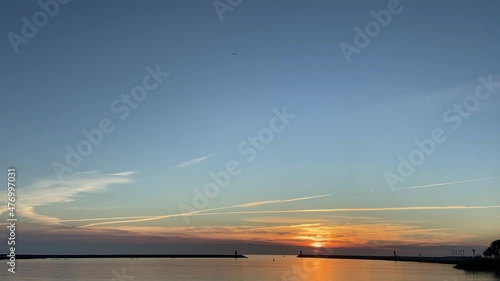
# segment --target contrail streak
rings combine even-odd
[[[87,227],[100,225],[124,223],[137,222],[156,220],[174,217],[193,216],[206,216],[223,215],[246,214],[272,214],[295,213],[309,213],[342,212],[373,212],[396,211],[417,211],[440,210],[457,210],[480,209],[487,209],[500,208],[500,205],[492,205],[490,206],[427,206],[405,207],[392,207],[370,208],[350,208],[328,209],[308,209],[272,211],[245,211],[227,212],[205,213],[200,213],[204,211],[199,211],[179,214],[175,214],[150,218],[148,219],[124,221],[117,221],[91,224],[82,226],[83,227]],[[230,208],[228,207],[224,207],[222,208],[215,208],[217,209]]]
[[[224,215],[241,214],[268,214],[291,213],[309,213],[332,212],[373,212],[396,211],[415,211],[438,210],[450,210],[473,209],[485,209],[500,208],[500,205],[494,205],[490,206],[428,206],[406,207],[396,207],[368,208],[354,208],[332,209],[313,209],[291,210],[265,211],[252,211],[232,212],[210,213],[194,214],[194,216]]]
[[[74,219],[60,220],[60,222],[76,222],[95,221],[101,221],[117,219],[136,219],[143,218],[147,218],[150,216],[132,216],[130,217],[117,217],[113,218],[113,217],[98,218],[80,219]]]
[[[443,186],[457,184],[473,182],[489,180],[495,179],[499,179],[500,177],[491,177],[487,178],[476,179],[461,181],[450,182],[431,184],[423,185],[407,187],[399,188],[394,189],[396,190],[400,190],[415,189],[431,187]]]
[[[195,211],[178,214],[173,214],[160,216],[138,217],[126,217],[104,218],[89,219],[73,220],[66,220],[66,222],[87,221],[113,220],[120,219],[119,221],[104,222],[85,225],[80,227],[87,227],[101,225],[115,224],[126,223],[141,222],[157,220],[175,217],[180,217],[189,216],[205,212],[221,210],[233,208],[244,208],[257,206],[262,205],[280,203],[284,203],[297,201],[314,199],[319,198],[330,196],[329,194],[325,194],[327,195],[322,195],[289,199],[253,202],[230,206],[216,208],[206,209]],[[132,218],[135,218],[131,220],[120,220],[123,219],[129,219]]]

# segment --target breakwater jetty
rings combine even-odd
[[[16,255],[16,259],[72,259],[77,258],[81,259],[98,258],[233,258],[238,259],[243,258],[247,258],[246,256],[237,254],[233,255],[227,255],[205,254],[142,254],[144,255],[138,254],[104,255],[42,255],[20,254],[21,255]],[[1,255],[0,260],[4,259],[8,259],[7,255]]]
[[[418,262],[448,264],[453,264],[455,268],[460,269],[474,271],[489,271],[500,272],[500,260],[484,258],[462,257],[431,257],[409,256],[373,256],[351,255],[314,255],[300,254],[296,257],[303,258],[318,258],[341,259],[375,260],[409,262]]]

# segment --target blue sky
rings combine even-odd
[[[192,204],[193,188],[201,190],[211,179],[208,173],[223,170],[229,161],[237,160],[243,171],[210,202],[208,208],[224,207],[253,202],[331,195],[326,197],[260,206],[262,210],[338,208],[380,208],[434,206],[499,206],[500,152],[498,142],[499,98],[494,93],[455,130],[442,118],[445,112],[474,93],[479,77],[492,77],[499,80],[498,1],[401,1],[402,11],[348,63],[339,47],[342,41],[353,45],[354,27],[363,27],[373,19],[369,11],[386,9],[389,1],[244,1],[220,19],[211,1],[74,1],[64,5],[16,54],[6,35],[0,44],[1,77],[3,109],[0,114],[0,126],[5,133],[0,150],[4,169],[12,166],[18,168],[19,197],[24,186],[30,192],[60,192],[61,198],[33,208],[36,214],[62,220],[176,214],[180,203]],[[498,208],[464,210],[404,211],[348,213],[352,219],[306,214],[276,214],[280,223],[251,218],[247,214],[220,216],[193,217],[190,225],[204,234],[207,226],[229,229],[251,225],[289,227],[291,216],[298,225],[316,217],[324,227],[339,224],[353,226],[345,232],[355,237],[361,227],[393,225],[428,230],[428,235],[440,243],[450,238],[431,229],[446,228],[446,234],[456,238],[451,244],[488,243],[498,232]],[[434,128],[443,128],[448,138],[397,188],[480,179],[485,180],[418,189],[389,192],[384,172],[397,172],[399,154],[406,158],[416,147],[413,140],[429,138]],[[80,131],[97,128],[102,118],[109,118],[116,128],[59,184],[52,166],[53,161],[64,163],[67,145],[74,148],[84,137]],[[123,121],[111,108],[112,102],[142,83],[149,66],[170,73]],[[296,117],[250,162],[238,150],[238,145],[268,126],[275,109],[285,109]],[[42,8],[34,1],[7,1],[1,4],[2,34],[22,33],[22,17],[32,18]],[[144,223],[114,224],[99,227],[99,231],[135,231],[142,226],[156,236],[155,228],[165,227],[170,236],[182,232],[186,226],[182,218]],[[33,224],[33,231],[47,227],[43,218],[38,221],[28,211],[26,221]],[[80,232],[81,223],[51,221],[73,228],[63,239]],[[251,239],[238,233],[228,237],[218,233],[213,238],[235,241]],[[283,243],[269,228],[270,239],[262,242]],[[347,247],[353,240],[338,245],[330,240],[323,245]],[[412,237],[406,244],[424,243],[424,239]],[[86,189],[77,185],[97,184]],[[456,220],[457,216],[463,217],[467,222]]]

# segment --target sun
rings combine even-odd
[[[311,243],[311,246],[316,248],[320,248],[323,247],[324,243],[320,242],[315,242]]]

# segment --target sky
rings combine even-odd
[[[5,35],[0,42],[2,108],[0,112],[2,174],[0,180],[7,183],[7,168],[16,168],[18,231],[18,253],[227,253],[238,249],[244,253],[296,253],[299,249],[348,254],[392,254],[393,250],[406,254],[448,255],[451,249],[483,249],[500,234],[500,152],[498,122],[500,118],[500,74],[498,1],[261,1],[93,1],[10,1],[0,3],[1,33]],[[6,235],[7,191],[4,187],[1,195],[0,236]],[[5,236],[0,241],[0,252],[7,251]]]

